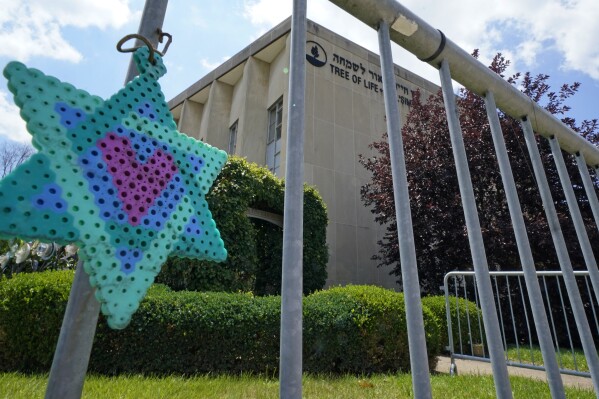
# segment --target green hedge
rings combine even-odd
[[[74,271],[61,271],[59,272],[50,272],[19,274],[10,279],[0,276],[0,370],[17,370],[30,371],[48,370],[51,363],[74,274]]]
[[[163,267],[156,280],[177,290],[246,292],[250,291],[258,295],[280,295],[281,268],[282,229],[270,223],[248,218],[245,213],[249,207],[282,215],[284,202],[284,182],[265,168],[238,157],[230,157],[206,198],[228,252],[228,258],[224,263],[203,262],[187,259],[171,258]],[[328,221],[326,207],[318,192],[312,187],[304,186],[304,247],[303,252],[304,294],[323,288],[327,277],[326,267],[328,260],[328,250],[326,242],[326,229]]]
[[[213,373],[274,373],[278,367],[280,311],[280,296],[256,297],[250,294],[186,292],[174,292],[165,287],[153,286],[126,329],[115,331],[108,328],[102,316],[99,321],[90,363],[90,370],[106,374],[129,373],[178,374]],[[370,286],[350,286],[317,292],[304,299],[304,370],[309,372],[342,373],[357,373],[409,371],[409,363],[403,299],[401,294]],[[49,371],[73,273],[65,271],[24,274],[0,282],[0,369],[7,371]],[[430,366],[434,368],[439,339],[439,328],[431,312],[424,310]]]
[[[316,372],[361,373],[400,371],[410,371],[407,331],[403,294],[372,286],[344,286],[321,291],[306,297],[304,304],[304,359],[305,369]],[[433,314],[427,309],[423,309],[428,353],[429,367],[434,370],[439,346],[439,326]]]
[[[484,340],[484,329],[482,329],[482,313],[475,303],[462,298],[449,297],[454,347],[459,352],[460,338],[460,330],[464,354],[472,354],[470,348],[470,343],[475,344],[481,343],[481,335]],[[441,337],[439,350],[445,350],[449,345],[445,295],[421,298],[423,305],[432,311],[441,327],[440,336]],[[468,325],[468,316],[470,319],[470,331]],[[481,323],[479,328],[479,318]]]

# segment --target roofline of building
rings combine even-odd
[[[214,81],[220,78],[244,62],[250,57],[255,55],[277,40],[290,32],[291,28],[291,17],[288,17],[276,26],[213,70],[191,85],[168,102],[169,109],[173,109],[182,104],[187,99],[191,97],[210,85]],[[372,63],[380,66],[380,62],[379,55],[310,20],[307,20],[307,32],[314,34],[323,34],[332,37],[338,37],[343,39],[345,46],[355,46],[366,53],[368,61]],[[435,92],[440,89],[437,85],[406,69],[395,64],[395,74],[431,92]]]
[[[237,53],[215,69],[210,72],[176,96],[168,102],[169,109],[172,109],[184,102],[184,100],[192,96],[211,84],[213,82],[244,62],[250,57],[256,54],[281,37],[290,32],[291,26],[291,16],[283,21],[249,45]]]

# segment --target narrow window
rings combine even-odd
[[[266,152],[266,164],[269,170],[278,175],[280,168],[281,146],[282,124],[283,99],[282,97],[268,109],[268,132]]]
[[[228,152],[230,155],[234,155],[236,150],[236,146],[238,127],[238,120],[237,120],[230,126],[229,131],[229,141]]]

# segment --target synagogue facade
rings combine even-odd
[[[384,228],[376,223],[370,209],[363,206],[359,188],[370,181],[370,175],[357,160],[360,154],[367,157],[374,153],[367,146],[380,139],[386,130],[385,112],[379,56],[309,20],[306,50],[306,104],[304,163],[305,182],[317,188],[327,206],[329,219],[327,234],[329,256],[327,285],[372,284],[397,289],[396,277],[389,275],[390,268],[378,268],[371,257],[378,252],[377,242],[384,235]],[[287,107],[290,51],[290,19],[287,19],[172,99],[169,104],[181,132],[267,167],[280,178],[285,176]],[[405,69],[395,65],[396,85],[400,112],[403,122],[410,109],[413,91],[420,90],[423,99],[438,91],[438,86]]]

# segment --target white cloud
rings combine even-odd
[[[219,59],[221,60],[215,61],[211,61],[207,59],[204,58],[200,60],[200,62],[201,66],[210,71],[216,68],[226,61],[230,58],[230,56],[226,56]]]
[[[0,90],[0,136],[10,140],[25,143],[31,143],[31,135],[27,132],[25,123],[21,118],[19,112],[19,108],[10,101],[8,100],[9,94],[2,90]]]
[[[0,0],[0,52],[0,56],[6,56],[24,61],[35,56],[41,56],[74,62],[79,62],[82,58],[81,53],[65,40],[61,33],[62,28],[69,26],[80,28],[96,27],[101,29],[121,27],[132,18],[132,13],[129,8],[127,0],[55,0],[51,1],[41,0]]]
[[[292,8],[292,2],[289,0],[244,0],[244,17],[250,20],[251,23],[255,25],[263,25],[263,27],[269,28],[279,23],[291,14]]]
[[[469,0],[441,2],[437,0],[403,0],[404,5],[432,26],[441,29],[449,39],[455,42],[468,52],[476,48],[481,49],[481,62],[487,62],[498,50],[510,56],[516,69],[534,66],[543,55],[543,50],[556,50],[562,57],[562,69],[579,71],[599,81],[599,47],[594,43],[599,35],[599,2],[595,0],[562,1],[558,0]],[[373,51],[378,52],[375,33],[326,0],[311,0],[308,4],[308,17],[322,25]],[[291,14],[291,0],[246,0],[244,17],[263,30],[273,26]],[[414,58],[395,48],[394,53],[397,63],[409,69],[415,70],[426,78],[437,81],[437,72],[431,68],[424,67]]]

